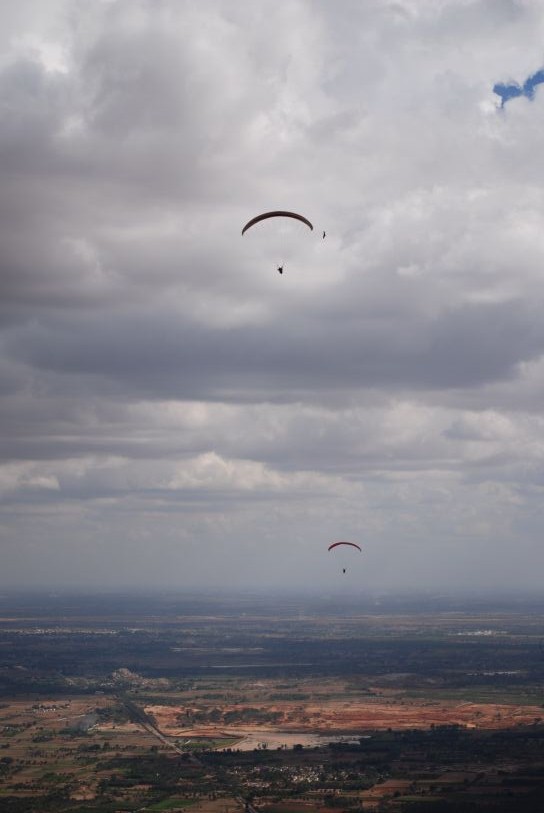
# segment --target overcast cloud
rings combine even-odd
[[[520,85],[544,67],[544,12],[541,0],[205,0],[7,0],[0,11],[0,416],[0,584],[29,586],[308,587],[339,589],[540,587],[544,560],[544,84],[504,101],[492,88]],[[301,211],[316,229],[270,221],[241,236],[242,225],[257,213],[275,208]],[[325,547],[341,538],[360,542],[365,551],[344,577]]]

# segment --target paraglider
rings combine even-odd
[[[328,547],[328,551],[329,551],[340,546],[344,546],[356,548],[360,552],[362,552],[362,548],[356,543],[347,541],[339,541],[331,543]],[[345,575],[346,571],[346,567],[342,567],[342,571]]]
[[[261,214],[254,217],[246,223],[242,230],[242,236],[251,228],[262,221],[272,218],[289,218],[299,221],[313,231],[313,224],[303,215],[293,212],[281,210],[275,210]],[[277,270],[279,274],[283,274],[284,264],[277,265]]]

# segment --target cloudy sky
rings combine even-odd
[[[329,589],[535,588],[541,585],[544,560],[544,86],[501,102],[494,85],[522,85],[544,66],[544,7],[539,0],[5,0],[0,11],[0,416],[2,439],[0,474],[0,585],[48,587],[291,587]],[[245,221],[271,208],[303,212],[316,229],[269,220],[240,237]],[[337,539],[354,539],[365,548],[361,557],[354,550],[345,577],[326,545]]]

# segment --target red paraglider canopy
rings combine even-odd
[[[328,547],[328,551],[338,546],[342,546],[342,545],[355,547],[356,548],[361,552],[362,552],[362,548],[357,544],[352,542],[346,541],[338,541],[333,543]]]

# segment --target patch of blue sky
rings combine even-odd
[[[539,84],[544,83],[544,68],[541,68],[535,73],[527,78],[523,85],[513,82],[508,84],[502,83],[495,84],[492,91],[501,98],[501,109],[509,99],[522,96],[532,100],[535,94],[535,87]]]

